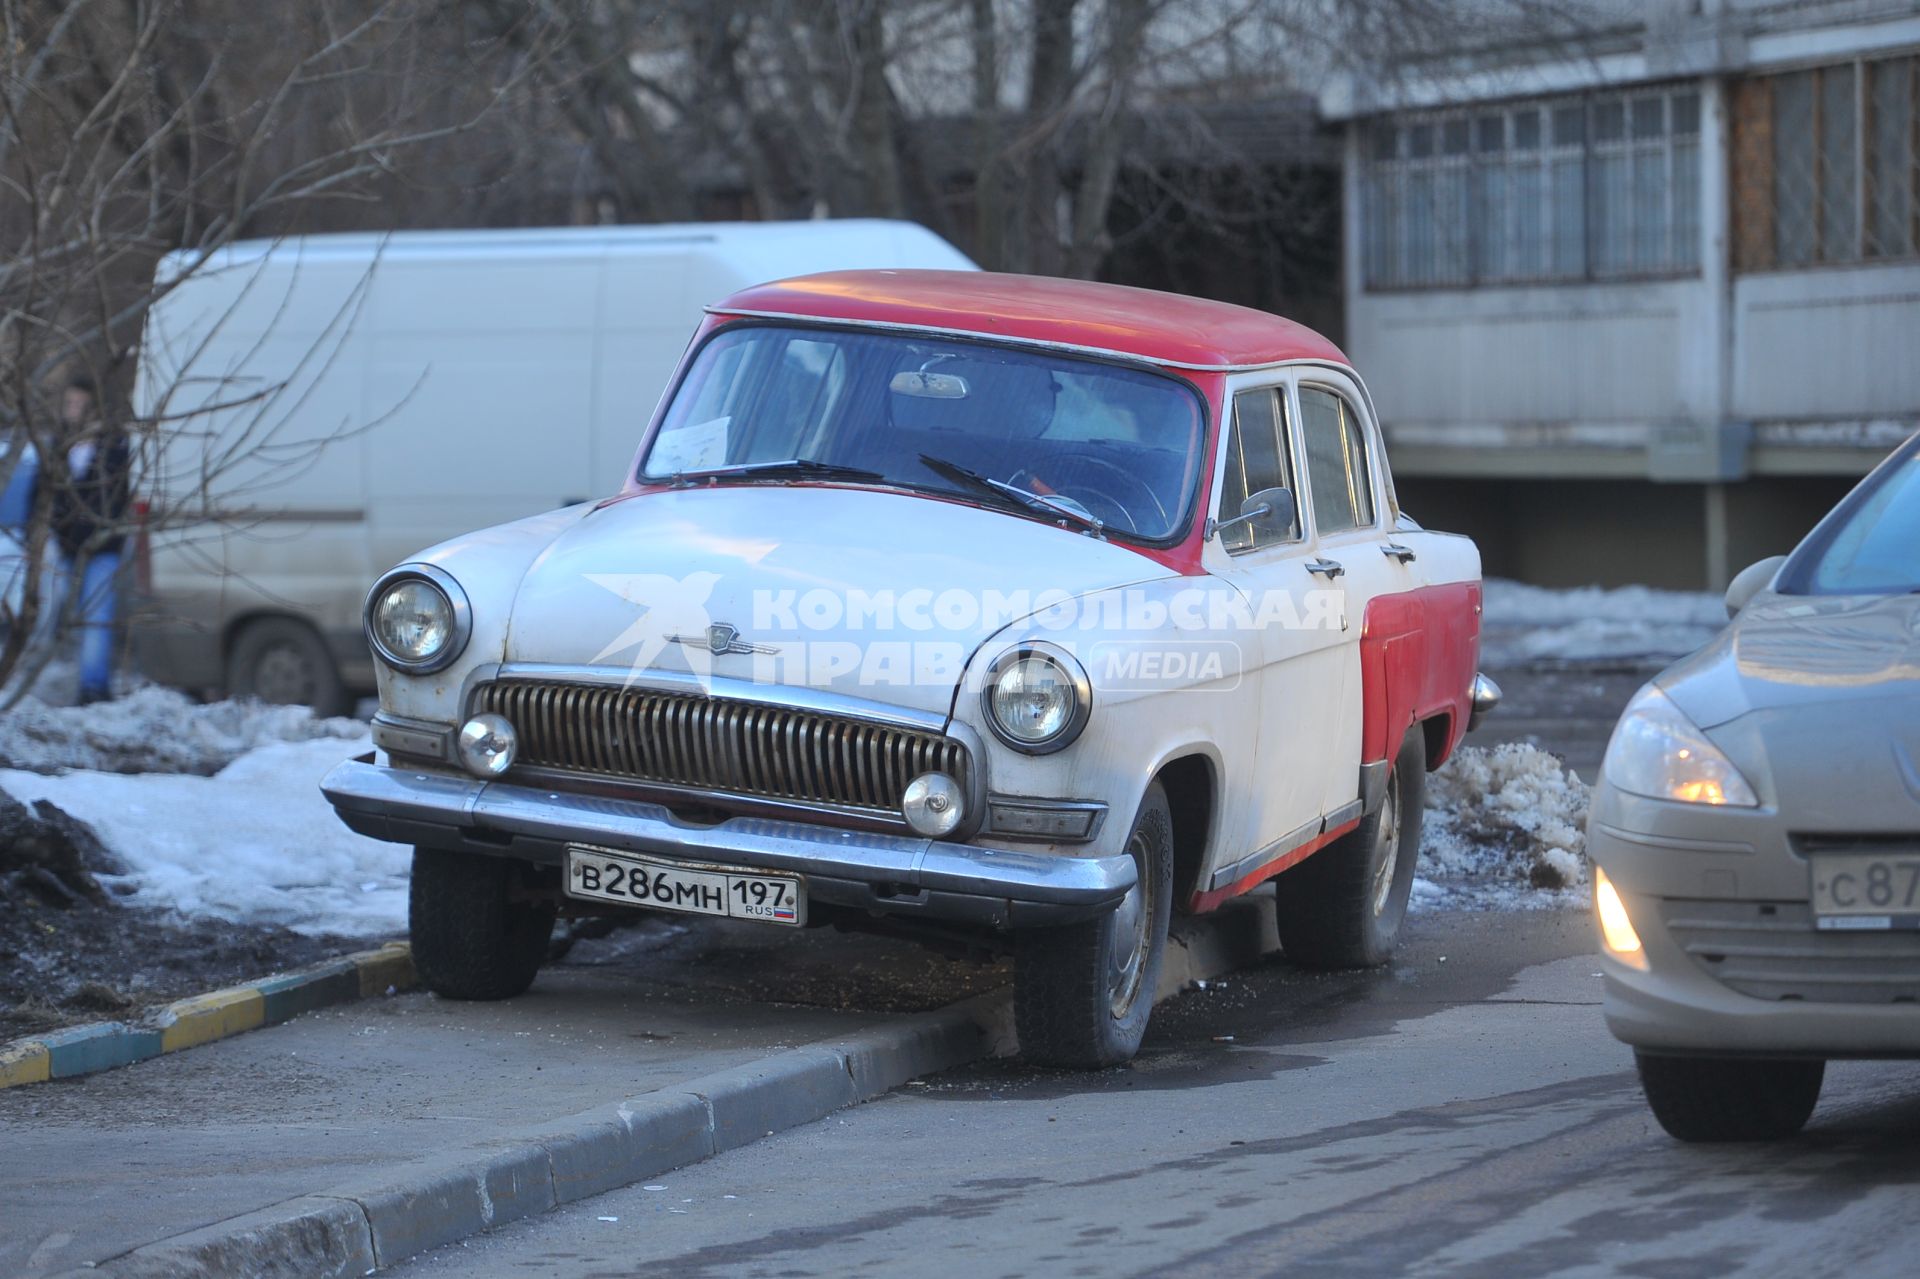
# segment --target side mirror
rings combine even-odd
[[[1724,601],[1729,620],[1734,618],[1754,596],[1769,585],[1788,557],[1782,555],[1776,555],[1757,562],[1749,566],[1734,577],[1726,590]]]
[[[1289,490],[1283,487],[1274,487],[1258,491],[1245,498],[1236,517],[1213,523],[1207,531],[1208,539],[1226,530],[1244,524],[1251,525],[1255,531],[1283,538],[1291,532],[1295,525],[1297,510],[1295,498]]]

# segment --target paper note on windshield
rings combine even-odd
[[[656,440],[648,458],[647,473],[653,476],[663,476],[691,470],[703,470],[725,465],[730,415],[663,431]]]

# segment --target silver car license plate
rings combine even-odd
[[[1920,929],[1920,849],[1864,854],[1821,854],[1810,858],[1811,902],[1817,929],[1873,931]]]
[[[680,862],[580,845],[567,846],[566,892],[573,897],[663,910],[740,918],[785,926],[799,926],[805,923],[805,881],[795,876],[769,874],[733,867]]]

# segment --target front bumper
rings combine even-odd
[[[1669,804],[1620,793],[1602,781],[1595,788],[1587,835],[1587,854],[1613,881],[1641,942],[1647,970],[1639,971],[1602,950],[1603,1006],[1608,1028],[1618,1039],[1640,1050],[1688,1054],[1920,1058],[1920,1004],[1848,1002],[1824,998],[1812,974],[1856,958],[1848,948],[1874,943],[1869,935],[1817,934],[1802,924],[1808,896],[1808,866],[1788,845],[1786,821],[1768,809],[1730,811]],[[1746,915],[1748,935],[1717,936],[1696,926],[1684,938],[1674,930],[1692,920],[1733,919]],[[1763,999],[1733,988],[1743,983],[1786,993]],[[1796,970],[1810,974],[1803,989],[1796,989]]]
[[[680,821],[666,807],[642,801],[565,793],[428,771],[379,765],[371,753],[335,767],[322,782],[322,790],[347,826],[368,837],[559,865],[569,842],[803,875],[811,900],[883,914],[1007,928],[1055,925],[1097,916],[1115,907],[1133,886],[1137,874],[1130,856],[1076,857],[950,843],[904,834],[858,832],[798,821],[736,816],[713,825]]]

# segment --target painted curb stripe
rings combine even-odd
[[[212,1042],[264,1026],[277,1024],[320,1008],[413,987],[417,981],[407,943],[395,941],[376,950],[356,953],[294,972],[177,1001],[164,1007],[147,1025],[133,1026],[118,1022],[92,1023],[0,1045],[0,1088],[85,1075]]]
[[[0,1089],[19,1084],[42,1082],[50,1078],[50,1055],[44,1043],[37,1041],[15,1041],[0,1048]]]

